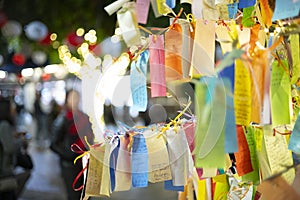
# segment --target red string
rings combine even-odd
[[[78,154],[81,154],[85,152],[78,144],[74,143],[71,145],[71,151]]]
[[[273,132],[273,136],[277,135],[275,134],[278,133],[282,135],[289,135],[293,132],[291,131],[283,132],[277,131],[274,127]]]
[[[75,188],[75,186],[79,179],[87,168],[87,164],[79,173],[76,177],[73,182],[72,187],[74,190],[75,191],[79,191],[83,189],[84,185],[83,183],[79,188]]]
[[[174,22],[170,25],[170,29],[172,29],[178,19],[181,15],[183,11],[183,8],[181,8],[179,12],[173,21]]]

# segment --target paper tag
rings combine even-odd
[[[223,55],[224,55],[228,52],[231,52],[232,50],[232,39],[228,33],[228,29],[223,25],[217,25],[216,28],[216,34],[221,46]]]
[[[176,4],[176,0],[165,0],[166,4],[171,8],[175,8]]]
[[[150,130],[146,130],[143,134],[146,140],[146,143],[148,151],[148,166],[149,172],[148,176],[149,178],[149,182],[150,182],[154,183],[172,179],[168,152],[167,150],[166,143],[163,137],[157,138],[157,132],[153,132]]]
[[[192,66],[190,74],[191,75],[193,74],[193,70],[195,70],[195,74],[198,74],[211,76],[215,75],[214,65],[215,47],[215,22],[213,21],[207,21],[199,19],[196,19],[196,26],[194,44],[193,49],[192,62]]]
[[[298,0],[276,0],[275,8],[274,13],[272,19],[272,21],[283,19],[296,16],[299,14],[300,6],[300,1]]]
[[[291,83],[294,84],[297,82],[298,78],[300,75],[300,58],[299,41],[299,34],[294,34],[290,35],[290,45],[292,54],[293,66],[293,71]]]
[[[183,129],[179,129],[177,133],[172,129],[166,130],[167,146],[169,155],[172,177],[173,185],[176,186],[182,186],[187,184],[187,180],[189,171],[189,156],[188,151],[189,153],[189,147]]]
[[[236,167],[238,175],[240,176],[244,175],[253,171],[251,160],[249,147],[247,142],[245,134],[242,126],[237,126],[238,145],[238,152],[236,153],[234,153],[236,161]]]
[[[126,3],[130,1],[131,0],[118,0],[109,5],[104,8],[105,11],[110,15],[111,15],[116,12]]]
[[[130,83],[132,95],[133,104],[132,109],[136,111],[146,112],[148,100],[147,93],[147,68],[149,56],[149,52],[146,50],[140,54],[137,61],[132,61],[131,65],[130,74]]]
[[[132,165],[132,186],[135,187],[147,187],[148,185],[148,152],[145,139],[142,134],[138,134],[133,137],[132,151],[132,155],[131,159]]]
[[[136,5],[137,19],[138,23],[145,24],[147,23],[148,15],[150,4],[150,0],[138,0],[136,1]]]
[[[198,182],[198,186],[197,191],[198,189],[198,194],[197,199],[202,200],[206,200],[207,198],[207,194],[206,183],[206,179],[202,179],[204,180],[199,180]]]
[[[231,4],[227,4],[228,12],[228,16],[230,19],[234,19],[236,16],[238,9],[238,3],[233,3]]]
[[[254,18],[254,7],[252,6],[250,7],[244,8],[243,10],[242,25],[245,27],[252,27],[254,24],[255,23]],[[247,0],[245,1],[249,2]]]
[[[118,11],[117,16],[118,21],[120,29],[122,30],[122,36],[124,40],[128,47],[135,45],[140,45],[141,43],[141,37],[140,32],[138,28],[138,24],[136,16],[135,3],[136,2],[129,2],[124,5],[122,9]]]
[[[242,8],[246,8],[252,6],[254,6],[256,2],[256,0],[239,0],[238,6],[239,4],[239,9]]]
[[[272,175],[280,172],[285,169],[286,166],[290,166],[293,165],[292,153],[288,149],[288,147],[286,139],[284,135],[278,134],[273,135],[273,131],[272,131],[271,127],[265,127],[264,130],[264,138],[265,146],[267,154],[267,159],[269,163]],[[289,184],[292,184],[293,181],[295,176],[295,172],[294,168],[293,168],[288,171],[282,175]]]
[[[193,47],[193,40],[190,30],[191,32],[191,23],[184,19],[177,19],[177,20],[181,27],[182,33],[182,46],[181,55],[182,73],[182,77],[185,78],[189,78],[189,72],[191,64],[191,60]],[[172,23],[174,19],[170,19],[170,23]],[[178,48],[177,45],[176,48]]]
[[[128,145],[130,142],[130,138],[128,137],[120,136],[120,147],[119,154],[116,167],[116,173],[115,171],[116,179],[115,177],[116,182],[115,191],[125,191],[130,190],[131,186],[131,158],[130,151],[128,151]]]
[[[246,138],[250,153],[251,162],[253,170],[253,171],[242,176],[242,180],[246,182],[249,181],[256,185],[260,183],[260,176],[259,171],[258,158],[257,156],[254,135],[254,128],[250,126],[246,128],[247,131],[245,135],[246,137]]]
[[[226,108],[225,99],[226,101],[225,91],[222,82],[216,78],[203,77],[199,83],[195,83],[195,93],[196,109],[197,123],[195,141],[195,149],[193,153],[195,156],[195,166],[199,168],[223,168],[225,165],[225,152],[224,139],[225,135],[224,132],[224,128],[226,113]],[[214,123],[217,121],[219,123]]]
[[[213,178],[213,181],[215,184],[214,199],[227,199],[227,194],[229,190],[229,186],[226,175],[224,174],[220,175],[218,175]]]
[[[165,34],[165,56],[166,80],[169,81],[182,79],[182,30],[180,25],[176,23],[175,23],[172,28],[168,30]]]
[[[110,176],[109,162],[110,154],[111,151],[110,150],[111,146],[108,142],[105,146],[105,151],[103,159],[102,177],[102,181],[100,187],[100,195],[110,196],[111,191]]]
[[[158,10],[157,1],[155,0],[150,0],[151,4],[154,14],[154,15],[157,19],[159,17],[163,15],[159,13]]]
[[[149,56],[150,68],[151,89],[151,97],[166,96],[166,87],[165,68],[165,64],[164,43],[164,39],[163,35],[155,35],[157,36],[150,35],[149,38],[150,42],[149,46],[149,50],[150,58]]]
[[[259,57],[253,59],[252,69],[253,73],[252,90],[252,104],[251,108],[252,110],[251,121],[252,121],[259,124],[263,121],[261,113],[262,113],[263,108],[264,98],[266,98],[264,95],[265,73],[266,75],[265,64],[263,60],[264,56],[256,55]]]
[[[236,126],[234,108],[233,94],[234,88],[234,64],[230,66],[229,66],[222,70],[219,74],[223,82],[226,92],[226,111],[225,132],[225,152],[228,153],[233,153],[238,151],[237,139]]]
[[[229,20],[229,10],[226,2],[226,4],[224,3],[220,3],[222,4],[216,4],[217,12],[218,10],[219,18],[222,20]]]
[[[111,140],[110,156],[109,161],[110,180],[111,186],[111,191],[112,193],[115,189],[115,181],[116,183],[115,176],[115,172],[117,163],[118,155],[120,147],[120,141],[118,137],[116,137]]]
[[[203,7],[202,11],[203,17],[204,20],[208,20],[217,21],[219,18],[218,12],[215,5],[215,1],[211,0],[202,0],[202,9]]]
[[[90,196],[99,196],[100,194],[100,188],[102,180],[102,174],[103,164],[102,162],[104,157],[105,147],[106,146],[101,146],[99,147],[90,149],[90,155],[88,167],[87,179],[86,184],[85,191],[85,195]]]
[[[158,12],[160,14],[165,15],[169,13],[169,11],[165,5],[166,1],[167,0],[156,0]]]
[[[182,191],[183,193],[184,189],[184,186],[174,186],[172,180],[168,180],[164,182],[164,189],[167,190],[178,191]]]
[[[291,86],[289,74],[289,71],[286,71],[289,69],[288,64],[286,60],[281,60],[281,64],[280,65],[277,60],[272,63],[271,88],[269,89],[271,90],[271,94],[272,124],[274,126],[288,124],[290,124],[290,113],[291,91]],[[278,110],[279,106],[282,109]]]
[[[298,115],[297,119],[294,126],[292,133],[290,138],[288,147],[289,149],[290,150],[298,154],[300,154],[300,115]]]
[[[251,97],[251,85],[250,74],[247,68],[243,64],[241,60],[237,59],[235,62],[235,75],[234,82],[235,80],[234,86],[235,84],[234,91],[234,104],[236,119],[236,124],[242,125],[246,125],[246,126],[250,124],[251,112],[251,104],[252,106]]]

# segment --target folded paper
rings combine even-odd
[[[119,25],[120,28],[122,32],[122,36],[124,40],[128,47],[130,47],[136,45],[140,45],[141,43],[141,35],[138,26],[138,24],[136,16],[135,2],[129,2],[125,4],[124,4],[122,8],[122,9],[117,12],[117,17]]]

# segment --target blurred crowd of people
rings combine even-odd
[[[29,111],[25,109],[24,105],[17,104],[12,97],[0,97],[0,199],[10,200],[14,200],[18,199],[31,175],[33,167],[39,167],[34,165],[33,160],[28,150],[28,146],[33,143],[35,147],[41,150],[46,150],[50,149],[57,154],[60,159],[61,174],[66,188],[68,199],[80,199],[81,191],[75,192],[74,187],[79,188],[83,183],[83,178],[78,179],[73,187],[73,181],[82,169],[82,162],[79,160],[74,166],[73,161],[79,155],[72,150],[71,146],[84,151],[87,146],[84,139],[85,135],[89,143],[93,145],[94,137],[88,117],[79,109],[80,93],[75,90],[66,91],[65,105],[60,106],[53,99],[50,103],[50,109],[44,109],[41,99],[41,93],[37,92],[33,107],[34,111]],[[32,134],[26,125],[26,119],[28,115],[31,120],[30,126],[36,127]]]

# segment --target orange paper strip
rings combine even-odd
[[[236,161],[236,167],[238,175],[240,176],[244,175],[253,171],[253,170],[251,162],[250,152],[247,141],[245,135],[243,127],[239,125],[237,125],[237,129],[238,147],[238,152],[236,153],[234,153]]]

